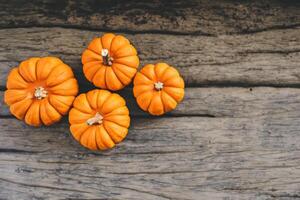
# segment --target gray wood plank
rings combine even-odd
[[[281,115],[287,112],[296,114],[299,112],[300,104],[300,89],[294,88],[282,88],[260,87],[249,88],[230,87],[226,88],[186,88],[185,90],[186,94],[184,99],[175,110],[167,114],[169,116],[197,116],[220,117],[258,117],[272,115]],[[131,88],[127,88],[118,93],[124,97],[130,110],[131,116],[138,117],[146,117],[150,115],[140,110],[133,96]],[[0,116],[11,116],[9,109],[3,102],[3,93],[5,92],[0,91]]]
[[[269,0],[261,1],[257,0],[253,1],[223,1],[219,0],[215,1],[204,0],[166,1],[160,0],[153,2],[137,1],[124,1],[120,0],[114,1],[110,1],[104,0],[100,1],[90,0],[78,2],[69,0],[53,1],[49,0],[43,1],[34,0],[29,2],[25,0],[15,0],[11,1],[1,1],[0,22],[0,27],[49,26],[57,26],[83,28],[103,30],[111,30],[127,32],[161,32],[179,34],[191,34],[210,35],[240,33],[250,33],[270,29],[290,27],[300,24],[299,1],[275,1]]]
[[[248,35],[238,35],[211,37],[203,36],[185,36],[153,34],[125,34],[138,49],[141,61],[140,67],[147,63],[166,62],[178,68],[182,75],[185,81],[187,86],[215,85],[230,86],[262,86],[300,86],[300,29],[297,28],[282,30],[274,30]],[[33,56],[45,56],[50,55],[57,56],[61,58],[74,69],[76,75],[82,87],[91,87],[92,85],[87,82],[82,73],[82,67],[80,59],[82,52],[92,38],[103,34],[102,32],[60,28],[18,28],[14,29],[0,29],[0,86],[4,88],[6,81],[6,77],[10,69],[15,66],[21,61]]]
[[[48,199],[79,198],[120,199],[280,199],[292,199],[300,196],[300,158],[299,113],[287,112],[280,115],[271,115],[249,118],[168,117],[167,118],[133,119],[128,138],[116,148],[110,151],[102,153],[91,152],[81,147],[70,137],[67,123],[61,123],[45,128],[35,128],[29,127],[14,119],[0,119],[0,196],[6,199],[26,199],[39,198]]]

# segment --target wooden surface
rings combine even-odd
[[[168,199],[300,199],[300,1],[202,1],[192,0],[167,2],[115,1],[24,1],[0,1],[0,187],[0,199]],[[60,57],[73,68],[80,85],[81,92],[88,91],[94,87],[83,78],[80,60],[81,52],[92,38],[111,31],[126,35],[138,49],[142,64],[164,61],[177,67],[183,76],[187,87],[184,101],[172,112],[162,117],[152,117],[138,109],[132,94],[131,86],[119,92],[127,101],[132,117],[132,123],[127,139],[113,150],[104,152],[92,152],[85,149],[72,139],[66,116],[61,122],[50,127],[32,128],[12,117],[3,101],[7,72],[27,57],[52,55]]]
[[[160,34],[125,34],[133,43],[138,49],[141,60],[141,66],[147,63],[152,63],[162,61],[167,62],[177,67],[180,71],[187,85],[190,86],[211,85],[216,86],[262,86],[300,86],[300,77],[299,73],[300,59],[300,32],[299,28],[287,28],[289,29],[267,31],[245,35],[234,35],[206,36],[184,36]],[[5,80],[7,72],[21,61],[31,56],[41,56],[52,55],[60,57],[67,63],[73,67],[78,78],[81,84],[90,85],[82,75],[82,66],[80,61],[80,57],[83,50],[93,38],[103,34],[103,32],[95,31],[60,28],[55,27],[49,28],[13,28],[0,30],[0,76],[1,80],[0,85],[5,85]]]

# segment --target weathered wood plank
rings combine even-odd
[[[300,29],[297,28],[282,30],[275,30],[247,35],[239,35],[212,37],[200,36],[182,36],[151,34],[125,34],[138,49],[141,60],[141,66],[147,63],[166,62],[176,66],[180,71],[187,85],[220,85],[224,86],[237,85],[251,85],[300,86]],[[67,63],[73,67],[81,86],[92,86],[85,79],[82,73],[82,66],[80,60],[81,53],[91,39],[102,34],[102,32],[59,28],[19,28],[0,30],[0,86],[4,87],[8,71],[19,62],[33,56],[44,56],[51,55],[60,57]]]
[[[178,108],[166,117],[152,118],[139,110],[132,96],[131,88],[127,88],[119,93],[126,98],[133,117],[129,134],[125,141],[113,150],[101,153],[88,151],[75,142],[70,136],[66,117],[62,122],[50,127],[32,128],[11,117],[7,108],[3,103],[3,91],[0,91],[0,152],[0,198],[7,199],[85,199],[230,199],[287,199],[300,198],[300,150],[299,121],[300,89],[263,87],[245,88],[237,87],[213,88],[205,86],[262,86],[300,87],[300,3],[296,1],[243,1],[243,2],[195,0],[162,2],[120,1],[45,1],[41,2],[37,1],[20,1],[0,2],[0,85],[0,89],[4,90],[7,72],[20,61],[32,56],[54,55],[59,57],[72,66],[80,84],[81,91],[86,91],[94,87],[83,78],[80,61],[81,52],[90,40],[104,31],[113,30],[125,33],[138,49],[141,59],[141,64],[164,61],[178,67],[185,80],[187,86],[204,86],[200,88],[187,87],[185,99]],[[17,28],[35,26],[51,27],[53,28]]]
[[[300,104],[300,89],[294,88],[276,88],[262,87],[246,88],[231,87],[227,88],[186,88],[186,92],[184,100],[178,106],[175,110],[167,114],[169,116],[197,116],[220,117],[258,117],[272,115],[281,115],[286,112],[295,113],[299,112]],[[125,98],[130,111],[131,116],[139,117],[142,116],[149,116],[148,114],[139,109],[133,96],[131,88],[128,88],[118,93]],[[3,93],[5,92],[0,91],[0,116],[11,116],[8,107],[3,102]]]
[[[182,34],[200,34],[209,35],[239,33],[246,33],[260,31],[268,29],[281,28],[300,25],[299,1],[277,1],[271,0],[261,1],[257,0],[253,1],[212,1],[206,0],[164,1],[160,0],[153,2],[137,1],[121,1],[123,0],[111,1],[105,0],[99,1],[91,0],[78,2],[69,0],[51,1],[37,1],[16,0],[8,2],[4,1],[0,1],[0,27],[48,26],[57,26],[82,28],[131,32],[162,32]]]
[[[280,115],[272,115],[249,118],[221,118],[185,117],[146,119],[134,119],[127,139],[116,148],[111,151],[100,153],[93,153],[84,149],[72,140],[66,123],[60,123],[50,127],[33,129],[14,119],[0,119],[0,197],[16,199],[49,198],[54,196],[58,199],[67,198],[134,199],[197,199],[201,198],[206,199],[271,199],[300,197],[300,182],[300,143],[299,128],[300,118],[299,113],[286,112]]]

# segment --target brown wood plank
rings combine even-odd
[[[300,167],[300,145],[299,128],[300,118],[299,113],[287,112],[280,115],[271,115],[249,118],[215,118],[193,117],[175,117],[148,119],[133,119],[128,138],[116,148],[110,151],[102,153],[94,153],[84,149],[71,139],[66,122],[45,128],[35,128],[29,127],[14,119],[0,119],[0,196],[6,199],[17,199],[50,198],[54,196],[58,199],[73,198],[126,199],[197,199],[201,198],[208,199],[261,199],[296,198],[300,196]]]
[[[253,1],[223,1],[219,0],[215,1],[203,0],[167,1],[159,0],[154,2],[150,1],[121,1],[123,0],[112,1],[104,0],[100,1],[90,0],[77,2],[69,0],[51,1],[52,0],[41,1],[35,0],[29,2],[25,0],[14,0],[12,1],[1,1],[0,22],[0,27],[49,26],[57,26],[83,28],[103,30],[111,30],[129,32],[159,32],[183,34],[194,34],[211,35],[241,33],[248,33],[270,29],[290,27],[300,24],[299,1],[279,1],[269,0],[261,1],[257,0]]]
[[[184,78],[187,86],[204,85],[241,86],[257,85],[272,86],[300,86],[300,29],[297,28],[282,30],[274,30],[248,35],[239,35],[212,37],[202,36],[181,36],[154,34],[125,34],[138,49],[141,60],[141,66],[147,63],[166,62],[178,68]],[[93,86],[87,82],[82,73],[82,66],[80,61],[81,53],[91,39],[104,33],[103,32],[60,28],[18,28],[16,29],[6,29],[0,30],[0,86],[4,87],[9,70],[23,60],[33,56],[44,56],[51,55],[60,57],[67,63],[72,66],[80,83],[83,88],[87,86]]]
[[[258,117],[266,115],[280,115],[286,112],[295,113],[299,112],[300,104],[300,89],[294,88],[276,88],[264,87],[244,88],[233,87],[229,88],[186,88],[186,92],[184,100],[178,106],[175,110],[167,114],[169,116],[198,116],[221,117]],[[133,96],[131,87],[119,92],[124,97],[130,110],[131,116],[139,117],[142,116],[149,116],[148,114],[139,109]],[[3,93],[5,92],[0,91],[0,116],[11,116],[8,107],[3,102]]]

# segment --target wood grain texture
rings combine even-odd
[[[128,32],[147,32],[185,34],[216,35],[221,34],[244,33],[249,33],[271,29],[292,27],[300,24],[299,1],[268,0],[264,1],[223,1],[219,0],[215,1],[204,0],[166,1],[161,0],[151,1],[127,1],[121,0],[113,1],[103,0],[99,1],[93,0],[82,1],[64,0],[29,1],[23,0],[15,0],[11,1],[0,1],[1,10],[0,15],[0,27],[56,26],[71,27],[104,30],[110,30]]]
[[[138,49],[141,61],[140,67],[147,63],[166,62],[178,68],[182,75],[187,86],[211,85],[232,86],[300,86],[300,29],[297,28],[282,30],[275,30],[247,35],[220,36],[216,37],[198,36],[184,36],[153,34],[125,34]],[[23,60],[33,56],[46,56],[51,55],[59,57],[73,68],[82,88],[91,86],[84,77],[82,71],[82,65],[80,59],[82,52],[93,38],[103,34],[102,32],[60,28],[18,28],[16,29],[6,29],[0,30],[0,86],[4,87],[9,70]]]
[[[299,112],[300,104],[300,89],[296,88],[283,88],[261,87],[247,88],[230,87],[226,88],[185,88],[185,97],[175,110],[167,114],[167,116],[194,116],[217,117],[256,117],[276,115],[281,115],[287,112],[291,113],[295,113]],[[128,107],[130,111],[130,115],[136,117],[145,117],[150,116],[149,114],[140,110],[133,96],[131,88],[127,88],[117,93],[125,98]],[[3,102],[3,93],[5,92],[0,91],[0,116],[11,116],[9,109]]]
[[[66,0],[36,0],[30,1],[20,0],[0,1],[0,165],[0,199],[128,199],[132,200],[173,199],[177,200],[212,199],[230,199],[287,200],[300,198],[300,48],[300,2],[296,0],[237,1],[181,0],[168,1],[158,0],[153,1],[91,0],[84,1]],[[131,126],[127,138],[113,150],[102,152],[93,152],[85,149],[71,138],[67,117],[53,126],[34,128],[26,125],[11,116],[3,101],[7,72],[23,60],[35,56],[57,56],[72,67],[80,85],[80,91],[85,92],[94,88],[83,76],[80,58],[82,52],[92,38],[101,35],[105,32],[115,32],[123,34],[130,39],[138,50],[141,60],[140,68],[147,63],[166,62],[178,68],[184,79],[187,87],[184,101],[172,112],[162,117],[152,117],[139,110],[132,95],[132,85],[119,92],[126,100],[132,116]]]
[[[299,113],[287,113],[280,115],[272,115],[249,118],[221,118],[187,117],[144,119],[137,119],[133,121],[129,134],[125,141],[116,148],[110,151],[102,153],[95,153],[84,149],[71,139],[67,123],[60,123],[50,127],[33,129],[14,119],[1,119],[0,124],[0,196],[15,199],[29,199],[36,198],[51,199],[54,195],[56,199],[68,198],[133,199],[258,199],[299,198],[300,194],[300,160],[299,153],[300,145],[299,128],[300,118]]]

